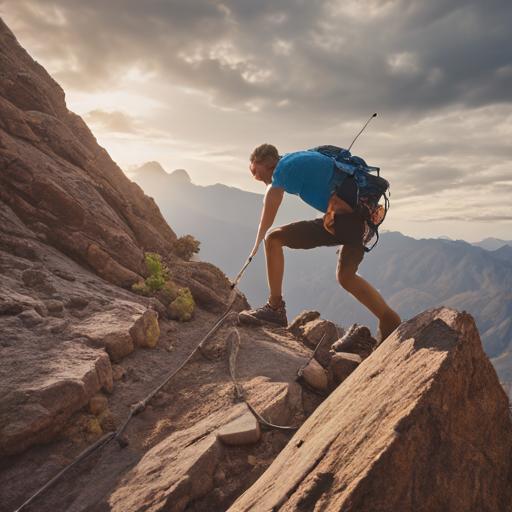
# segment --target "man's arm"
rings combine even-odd
[[[280,187],[270,186],[267,189],[264,200],[264,204],[255,245],[250,256],[252,258],[256,253],[260,244],[273,223],[283,198],[284,193],[284,189]]]

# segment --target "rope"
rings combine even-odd
[[[177,370],[173,372],[156,388],[143,400],[136,404],[131,406],[130,412],[120,427],[114,432],[107,434],[81,453],[76,459],[41,488],[18,508],[15,512],[20,512],[37,498],[41,496],[70,470],[95,452],[103,447],[115,437],[121,447],[125,447],[128,443],[122,435],[132,417],[143,411],[150,400],[169,383],[172,379],[187,363],[196,353],[199,349],[202,353],[202,349],[207,340],[217,331],[228,317],[234,301],[236,297],[236,290],[233,288],[228,298],[228,307],[224,314],[220,317],[211,329]]]
[[[131,407],[129,414],[117,430],[104,436],[84,451],[71,463],[41,488],[18,508],[15,512],[20,512],[37,498],[41,496],[67,473],[85,459],[108,444],[114,437],[117,441],[122,449],[129,444],[123,434],[132,417],[145,410],[148,402],[171,381],[176,374],[183,368],[198,351],[205,355],[203,351],[204,344],[217,332],[225,321],[230,319],[229,315],[236,296],[236,291],[235,286],[251,259],[249,259],[237,279],[228,298],[228,307],[224,314],[220,317],[211,329],[177,370],[171,372],[165,380],[141,401]],[[242,399],[261,424],[269,428],[284,430],[296,430],[300,426],[290,426],[290,427],[274,425],[268,422],[261,417],[247,401],[237,384],[235,376],[236,366],[236,358],[240,342],[240,335],[235,327],[228,340],[230,355],[230,372],[234,383],[236,397]]]
[[[20,511],[49,489],[54,484],[59,480],[70,470],[84,460],[90,455],[107,444],[115,435],[115,431],[104,436],[91,446],[82,452],[76,459],[41,488],[29,499],[20,506],[15,512],[19,512]]]
[[[235,393],[235,397],[244,401],[249,409],[261,424],[268,428],[291,431],[289,430],[296,430],[301,426],[281,426],[272,424],[266,421],[251,405],[247,400],[241,388],[238,384],[236,378],[236,359],[240,343],[240,335],[238,329],[233,328],[228,339],[228,345],[229,355],[228,357],[230,369],[230,374],[233,381]]]

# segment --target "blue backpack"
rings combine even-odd
[[[365,231],[363,235],[363,243],[367,252],[374,248],[379,239],[378,228],[384,220],[389,208],[390,183],[380,176],[380,168],[368,166],[364,160],[357,156],[352,156],[349,150],[330,145],[324,145],[311,149],[331,158],[335,164],[335,169],[345,176],[350,175],[354,177],[357,185],[357,204],[354,211],[365,220]],[[368,248],[374,237],[376,241]]]

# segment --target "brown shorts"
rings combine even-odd
[[[339,213],[335,215],[335,229],[336,237],[324,228],[323,219],[319,218],[314,220],[297,222],[280,227],[273,231],[279,231],[280,238],[284,246],[294,249],[309,249],[324,246],[336,246],[341,244],[343,246],[340,252],[339,263],[340,267],[345,269],[352,268],[355,273],[364,255],[364,247],[362,241],[364,229],[364,221],[360,216],[355,213]]]

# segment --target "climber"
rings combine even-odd
[[[369,229],[365,220],[355,211],[358,200],[358,186],[354,177],[339,172],[330,157],[315,149],[290,153],[280,157],[276,148],[269,144],[263,144],[254,150],[250,157],[250,169],[255,179],[267,185],[263,209],[255,244],[250,259],[256,254],[261,243],[265,238],[265,248],[268,284],[270,289],[270,297],[265,305],[254,310],[244,312],[245,315],[286,327],[288,323],[282,292],[282,283],[284,271],[284,261],[283,246],[295,249],[310,249],[316,247],[342,245],[337,268],[337,279],[340,285],[373,313],[380,320],[376,338],[379,343],[388,337],[401,323],[399,315],[390,308],[377,290],[355,272],[364,256]],[[298,195],[304,202],[325,214],[324,218],[293,223],[276,228],[266,235],[273,223],[285,192]],[[327,218],[330,214],[331,220],[328,231]]]

